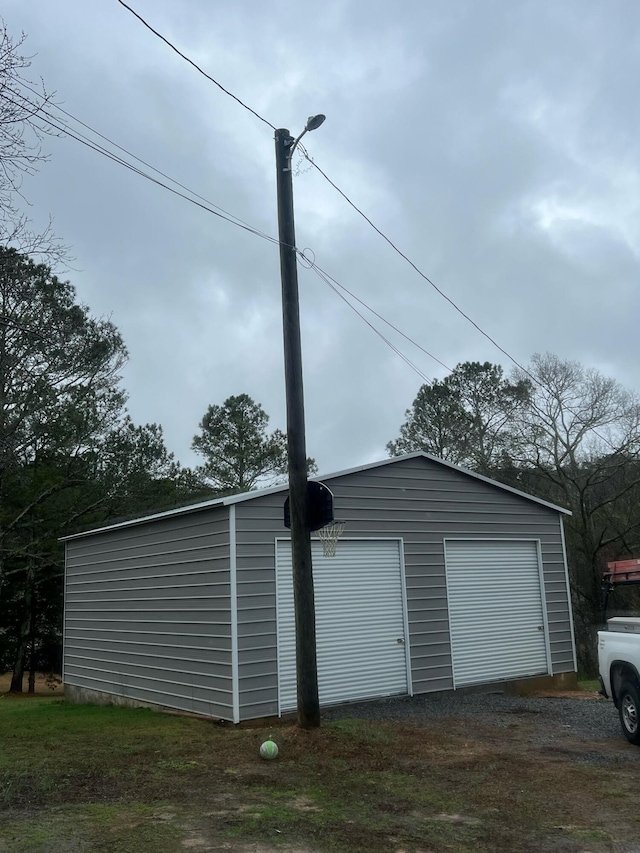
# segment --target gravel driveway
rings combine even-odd
[[[612,702],[596,695],[576,694],[575,699],[564,696],[536,697],[521,697],[495,693],[481,694],[451,695],[432,697],[425,694],[413,697],[401,697],[340,707],[325,712],[322,717],[327,720],[353,718],[408,722],[420,724],[444,718],[458,719],[471,718],[477,723],[485,723],[495,726],[512,726],[516,720],[525,721],[532,730],[531,738],[536,745],[552,744],[569,736],[591,740],[613,739],[626,745],[621,731],[617,712]],[[631,755],[637,760],[640,754],[632,750]]]

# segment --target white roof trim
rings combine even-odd
[[[146,516],[109,525],[59,538],[63,542],[160,519],[199,511],[219,506],[228,506],[269,495],[288,491],[288,483],[216,499],[176,508]],[[439,464],[553,510],[571,516],[571,511],[449,462],[422,451],[418,451],[408,454],[402,455],[324,475],[310,478],[315,481],[325,481],[420,457]]]

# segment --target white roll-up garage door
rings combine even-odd
[[[537,541],[479,540],[446,540],[445,554],[454,680],[455,687],[550,673],[546,622],[543,603],[538,545]]]
[[[312,541],[312,549],[316,618],[318,688],[321,705],[404,693],[408,692],[408,640],[405,636],[405,619],[401,551],[399,540],[339,540],[335,558],[324,558],[320,542]],[[276,544],[279,690],[281,714],[296,709],[295,626],[290,541],[278,540]]]

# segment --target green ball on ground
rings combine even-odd
[[[261,744],[260,751],[260,756],[264,759],[270,760],[276,758],[278,754],[278,747],[276,743],[271,740],[268,740]]]

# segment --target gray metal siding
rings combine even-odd
[[[285,493],[262,496],[249,502],[236,504],[236,524],[237,552],[236,563],[238,622],[238,649],[239,659],[238,674],[240,717],[246,719],[278,715],[278,705],[275,552],[275,537],[287,534],[283,521]]]
[[[408,615],[414,694],[453,688],[443,539],[456,536],[478,537],[535,538],[541,541],[545,597],[549,626],[551,659],[554,673],[573,672],[575,667],[559,512],[424,458],[414,458],[325,480],[335,495],[336,517],[347,521],[345,537],[402,537],[404,541]],[[241,719],[277,714],[277,669],[274,536],[287,535],[283,525],[284,493],[263,496],[236,505],[240,684]],[[258,677],[252,664],[258,661],[265,667]]]
[[[66,542],[64,670],[65,683],[132,699],[228,719],[232,719],[232,680],[229,533],[228,509],[218,508],[112,530]]]

